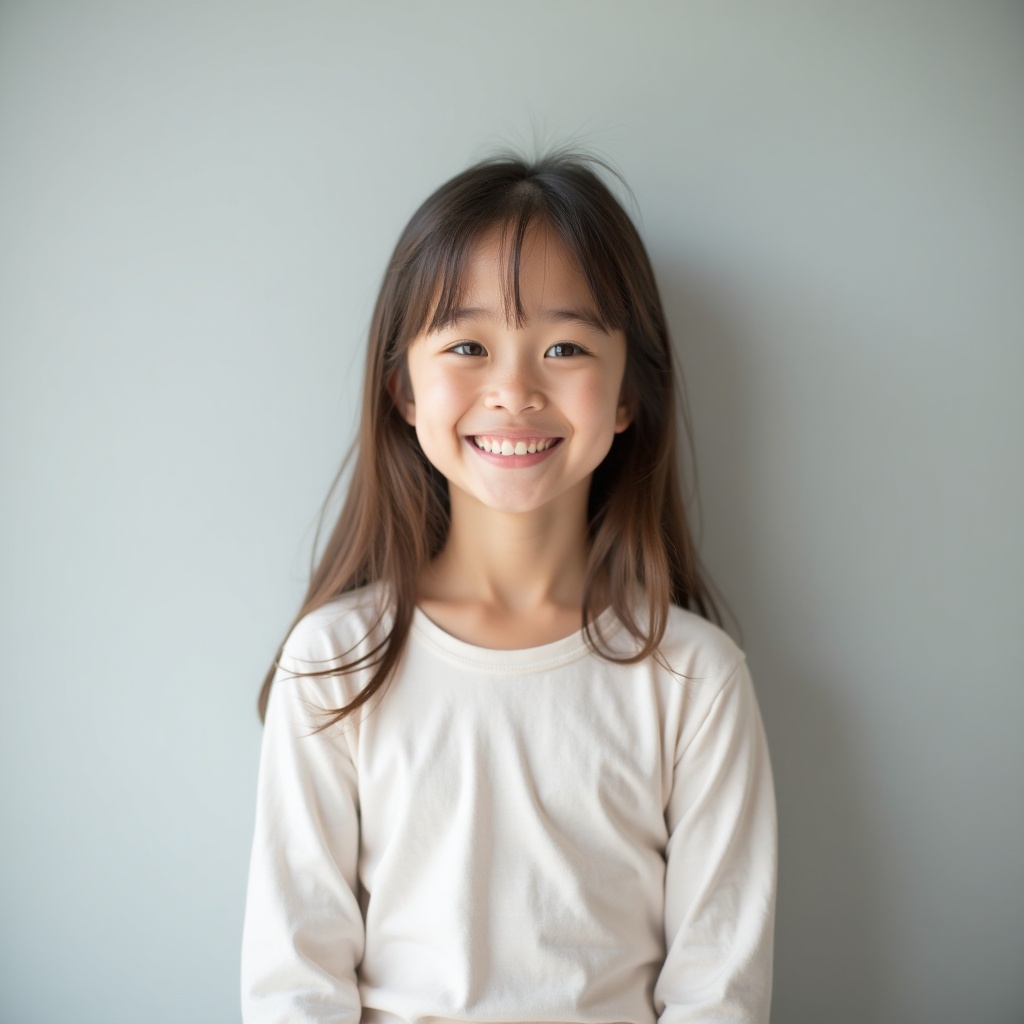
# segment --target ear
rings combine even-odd
[[[616,411],[614,433],[622,433],[629,427],[633,419],[633,414],[631,405],[624,396],[620,396],[620,401]]]
[[[402,368],[393,371],[388,379],[387,388],[396,408],[405,421],[411,426],[415,426],[415,403],[411,396],[411,391]]]

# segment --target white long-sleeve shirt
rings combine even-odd
[[[673,607],[659,660],[616,665],[591,652],[580,633],[540,647],[507,651],[480,648],[451,637],[417,609],[403,660],[379,705],[323,732],[311,735],[316,709],[341,707],[366,683],[368,672],[318,679],[288,675],[342,664],[379,641],[372,588],[341,597],[304,618],[290,635],[270,699],[262,748],[242,955],[243,1014],[246,1024],[476,1021],[499,1022],[767,1022],[770,998],[776,869],[776,809],[764,732],[743,654],[721,630],[691,613]],[[609,610],[598,621],[621,651],[633,643]]]

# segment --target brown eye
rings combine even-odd
[[[448,350],[459,355],[474,356],[479,356],[487,354],[481,344],[473,341],[462,341]]]
[[[561,342],[553,345],[545,352],[545,357],[563,358],[583,353],[584,349],[580,346],[574,343],[568,342]]]

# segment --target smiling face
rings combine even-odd
[[[534,226],[524,239],[519,284],[525,319],[521,327],[506,321],[504,294],[506,275],[497,232],[485,237],[473,252],[464,275],[460,308],[451,324],[413,339],[406,354],[410,395],[395,395],[400,412],[414,428],[425,455],[448,481],[454,522],[458,509],[471,505],[496,511],[524,513],[544,508],[584,516],[591,475],[609,451],[615,434],[628,428],[630,415],[621,393],[626,360],[626,340],[622,330],[605,330],[599,323],[587,285],[554,234],[545,226]]]

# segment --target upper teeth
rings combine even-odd
[[[506,456],[517,455],[524,455],[544,450],[550,447],[556,442],[557,438],[522,439],[515,441],[499,438],[491,438],[483,436],[474,436],[473,441],[478,447],[487,452]]]

